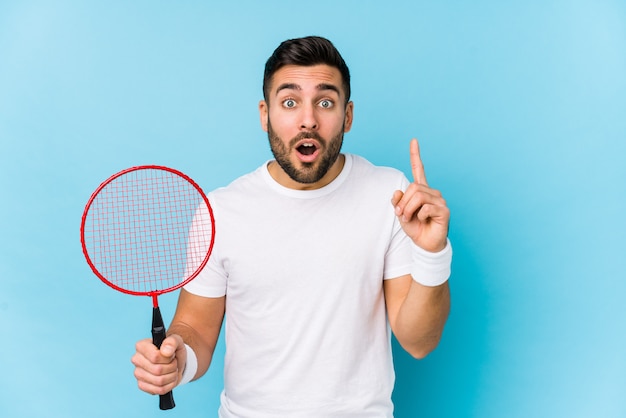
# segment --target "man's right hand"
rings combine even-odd
[[[178,335],[173,334],[167,337],[163,342],[159,350],[153,343],[151,339],[145,339],[136,343],[136,353],[132,356],[131,361],[135,366],[134,374],[138,382],[138,388],[147,393],[161,395],[170,392],[181,380],[187,357],[186,349],[182,338]]]

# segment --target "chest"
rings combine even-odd
[[[224,266],[228,276],[228,291],[231,296],[249,293],[276,292],[312,295],[321,291],[341,292],[345,288],[368,286],[378,289],[381,281],[385,255],[392,232],[394,216],[390,203],[382,198],[374,198],[364,193],[358,193],[348,196],[342,195],[310,200],[278,199],[258,200],[246,208],[240,208],[229,215],[226,225],[217,225],[224,239],[220,243]]]

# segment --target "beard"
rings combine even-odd
[[[293,180],[299,183],[308,184],[316,183],[323,178],[336,161],[340,153],[344,135],[342,130],[330,140],[326,140],[314,132],[302,132],[290,140],[287,147],[284,141],[274,132],[268,120],[268,136],[271,150],[275,159],[284,172]],[[315,162],[309,163],[300,162],[301,167],[296,167],[289,158],[290,152],[301,139],[315,139],[320,145],[320,156]]]

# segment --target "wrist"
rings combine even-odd
[[[450,241],[448,239],[445,246],[441,251],[435,252],[429,252],[412,243],[412,259],[413,263],[411,273],[413,280],[422,285],[430,287],[438,286],[444,283],[448,280],[451,273],[452,249]]]
[[[186,362],[179,385],[180,386],[190,382],[194,378],[197,371],[198,364],[197,361],[197,357],[193,349],[189,345],[185,344],[186,354]]]

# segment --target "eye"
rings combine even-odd
[[[319,106],[325,109],[327,109],[332,108],[334,104],[331,100],[325,99],[319,102]]]
[[[283,106],[287,108],[294,108],[296,105],[296,101],[292,99],[287,99],[283,101]]]

